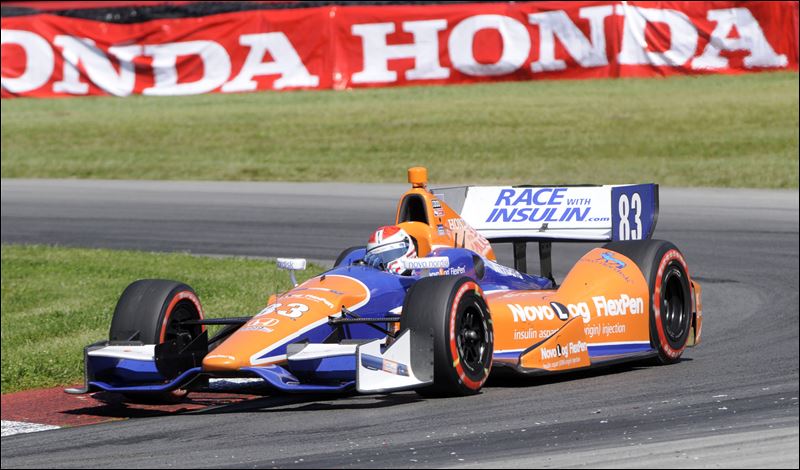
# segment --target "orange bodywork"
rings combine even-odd
[[[418,243],[418,256],[423,257],[429,254],[434,249],[444,247],[451,248],[455,247],[469,249],[491,260],[496,260],[494,252],[488,240],[466,223],[461,216],[433,194],[426,189],[426,173],[422,175],[419,167],[409,169],[409,181],[413,187],[401,196],[396,213],[395,223],[408,232]],[[405,200],[410,197],[423,201],[427,223],[420,221],[408,221],[402,220],[402,208]]]
[[[588,367],[591,363],[588,352],[588,344],[580,339],[584,336],[582,331],[583,325],[579,318],[572,318],[567,320],[563,327],[548,338],[536,344],[523,352],[520,356],[519,364],[523,369],[545,370],[554,372],[584,367]]]
[[[313,278],[282,295],[278,296],[265,308],[204,358],[202,367],[206,371],[234,371],[243,367],[262,366],[285,362],[285,355],[263,357],[263,354],[272,350],[279,346],[290,342],[302,334],[328,321],[328,316],[343,306],[348,309],[355,310],[369,301],[370,292],[361,282],[346,276],[330,275]]]
[[[523,353],[519,365],[526,368],[554,371],[588,366],[587,346],[610,346],[641,345],[644,349],[649,343],[649,310],[650,304],[648,284],[634,262],[615,252],[614,258],[625,263],[624,267],[606,260],[601,256],[608,251],[597,247],[582,257],[567,275],[562,285],[556,290],[522,291],[500,291],[487,294],[487,300],[494,324],[495,340],[495,351],[500,362],[516,363],[516,357]],[[561,354],[555,361],[553,353],[557,348]],[[528,350],[540,343],[538,347]]]

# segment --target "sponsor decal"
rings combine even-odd
[[[460,239],[461,246],[472,250],[480,254],[484,255],[492,249],[487,239],[478,232],[465,221],[461,218],[450,218],[448,222],[449,229],[455,233],[456,248]]]
[[[437,272],[431,272],[431,276],[457,275],[464,274],[466,273],[466,265],[461,265],[463,266],[458,266],[446,268],[446,269],[442,268]]]
[[[564,320],[563,316],[565,311],[572,317],[581,317],[586,324],[591,320],[591,316],[588,304],[584,302],[565,305],[557,303],[558,314],[553,306],[555,303],[548,305],[533,305],[507,304],[507,306],[512,313],[514,322],[521,322],[551,320],[558,318]]]
[[[590,308],[594,308],[595,317],[609,317],[629,315],[638,315],[644,313],[644,300],[640,297],[631,297],[622,293],[619,298],[607,298],[603,296],[593,296],[591,302],[579,302],[572,304],[564,304],[552,302],[548,305],[524,305],[510,303],[506,304],[512,315],[514,322],[527,322],[559,319],[565,321],[570,317],[581,317],[584,323],[590,323],[592,315]]]
[[[584,332],[587,338],[594,338],[595,336],[604,337],[616,335],[624,335],[627,330],[627,326],[623,323],[614,323],[610,324],[586,326]]]
[[[383,371],[391,374],[403,376],[409,376],[409,371],[408,366],[403,364],[376,356],[364,354],[361,357],[362,366],[369,370],[378,371]]]
[[[534,328],[529,328],[522,330],[515,330],[513,334],[514,340],[528,340],[543,339],[548,338],[554,334],[558,332],[558,329],[550,329],[538,330]]]
[[[524,330],[515,330],[513,334],[513,339],[518,341],[519,340],[530,340],[538,338],[539,334],[538,330],[531,328]]]
[[[448,223],[450,230],[455,231],[461,231],[465,230],[468,226],[465,221],[461,218],[451,218],[453,219],[448,219]]]
[[[569,342],[564,345],[558,344],[551,348],[545,347],[539,347],[542,360],[550,360],[558,358],[568,358],[572,355],[579,354],[587,351],[587,342],[578,341],[576,342]]]
[[[595,306],[597,317],[605,316],[635,315],[644,313],[644,300],[640,297],[631,297],[622,293],[618,299],[608,299],[604,296],[597,296],[591,297]]]
[[[438,199],[433,199],[431,203],[432,203],[433,210],[435,217],[443,217],[444,215],[444,211],[440,202]]]
[[[491,269],[491,270],[503,275],[510,276],[520,279],[523,279],[523,276],[517,271],[513,269],[494,262],[488,259],[484,259],[485,265]]]
[[[611,218],[603,216],[590,217],[592,198],[581,193],[581,197],[568,197],[568,188],[506,188],[500,189],[492,209],[485,221],[489,223],[510,223],[533,222],[543,223],[560,222],[608,222]]]
[[[449,258],[441,256],[434,257],[416,258],[404,259],[402,262],[404,269],[411,270],[438,269],[442,268],[443,269],[449,267]]]
[[[595,258],[585,257],[580,259],[579,262],[582,263],[597,264],[605,267],[613,271],[623,279],[627,284],[632,284],[635,282],[630,277],[623,269],[627,267],[627,263],[618,258],[615,253],[608,251],[602,251],[600,257]]]
[[[560,320],[565,321],[569,319],[569,311],[568,307],[560,303],[556,302],[551,302],[550,305]]]
[[[437,231],[438,235],[443,236],[446,234],[444,226],[442,224],[438,224],[437,227]]]
[[[279,319],[272,317],[266,317],[262,316],[250,320],[246,325],[241,328],[242,331],[259,331],[267,333],[273,332],[275,327],[280,323]]]
[[[610,252],[611,251],[601,252],[601,257],[605,262],[614,266],[618,269],[621,269],[627,266],[625,262],[614,257],[614,253]]]

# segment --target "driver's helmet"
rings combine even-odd
[[[397,274],[404,274],[404,269],[402,264],[402,260],[417,257],[416,249],[412,238],[406,231],[396,225],[379,227],[372,235],[368,241],[366,254],[364,258],[364,262],[373,267]]]

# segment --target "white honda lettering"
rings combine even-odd
[[[252,78],[256,76],[279,75],[281,76],[273,82],[273,89],[281,89],[289,87],[318,87],[320,77],[310,74],[293,46],[284,33],[277,32],[270,33],[241,35],[239,41],[240,45],[250,48],[244,64],[236,78],[222,86],[222,92],[235,92],[256,90],[258,83]],[[265,62],[264,58],[268,53],[272,60]]]
[[[591,40],[585,36],[564,11],[553,11],[533,14],[529,14],[528,18],[530,23],[539,26],[540,35],[539,52],[539,59],[531,64],[531,71],[536,72],[565,70],[567,67],[565,61],[555,58],[555,38],[557,37],[571,57],[582,67],[596,67],[609,65],[606,53],[606,39],[604,26],[605,18],[613,14],[613,6],[609,5],[581,8],[578,13],[581,18],[589,20]]]
[[[509,74],[521,68],[529,56],[531,39],[525,26],[515,19],[502,15],[477,15],[468,18],[459,23],[451,32],[448,44],[450,57],[454,67],[459,71],[469,76],[495,76]],[[498,31],[502,39],[502,55],[494,64],[480,64],[473,55],[473,43],[477,32],[484,29],[494,29]]]
[[[693,69],[709,69],[724,68],[728,66],[728,59],[721,56],[721,51],[748,51],[749,55],[744,58],[743,62],[745,67],[751,68],[762,67],[785,67],[788,62],[786,55],[778,55],[768,42],[759,23],[747,8],[732,8],[720,10],[708,10],[707,17],[708,21],[716,22],[716,26],[701,56],[695,58],[691,64]],[[729,37],[735,27],[740,37],[734,38]]]
[[[397,73],[388,69],[388,61],[394,59],[414,59],[415,64],[414,68],[405,72],[405,78],[409,80],[438,79],[447,79],[450,73],[449,69],[442,67],[439,60],[439,43],[438,34],[447,28],[447,22],[443,19],[431,20],[402,22],[402,30],[413,35],[413,42],[409,44],[387,44],[387,36],[395,31],[395,23],[356,24],[352,26],[352,34],[362,38],[363,58],[363,70],[352,75],[352,83],[388,83],[397,81]]]
[[[117,96],[128,96],[133,93],[136,75],[134,68],[133,59],[142,54],[142,47],[138,45],[117,46],[109,48],[109,53],[117,58],[119,62],[119,73],[115,68],[105,53],[96,46],[94,40],[63,35],[57,35],[54,39],[54,44],[62,48],[62,55],[64,60],[62,80],[53,84],[53,91],[74,94],[88,94],[89,85],[81,81],[78,67],[81,63],[90,81],[108,93]]]
[[[155,86],[143,89],[143,94],[160,96],[173,95],[189,95],[207,93],[219,87],[228,80],[231,70],[230,58],[224,47],[213,41],[200,40],[144,46],[144,55],[153,56],[152,66],[154,71]],[[183,83],[178,83],[178,75],[176,64],[178,56],[198,56],[203,64],[203,76],[199,80]]]
[[[37,89],[46,84],[52,75],[55,63],[53,50],[46,40],[37,34],[28,31],[1,29],[0,34],[0,41],[1,45],[15,44],[23,48],[25,55],[25,67],[22,74],[16,77],[1,76],[0,81],[0,86],[12,93],[25,93]]]
[[[677,10],[635,7],[625,3],[616,7],[624,12],[625,17],[623,31],[622,47],[619,56],[619,62],[624,65],[682,66],[694,55],[697,46],[698,34],[696,28],[685,14]],[[663,52],[648,51],[648,46],[645,36],[645,31],[648,23],[659,23],[667,26],[670,31],[670,48]]]

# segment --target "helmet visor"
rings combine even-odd
[[[408,248],[406,243],[398,243],[383,247],[379,247],[367,253],[365,257],[365,262],[371,266],[380,269],[385,269],[389,263],[404,256],[407,252]]]

